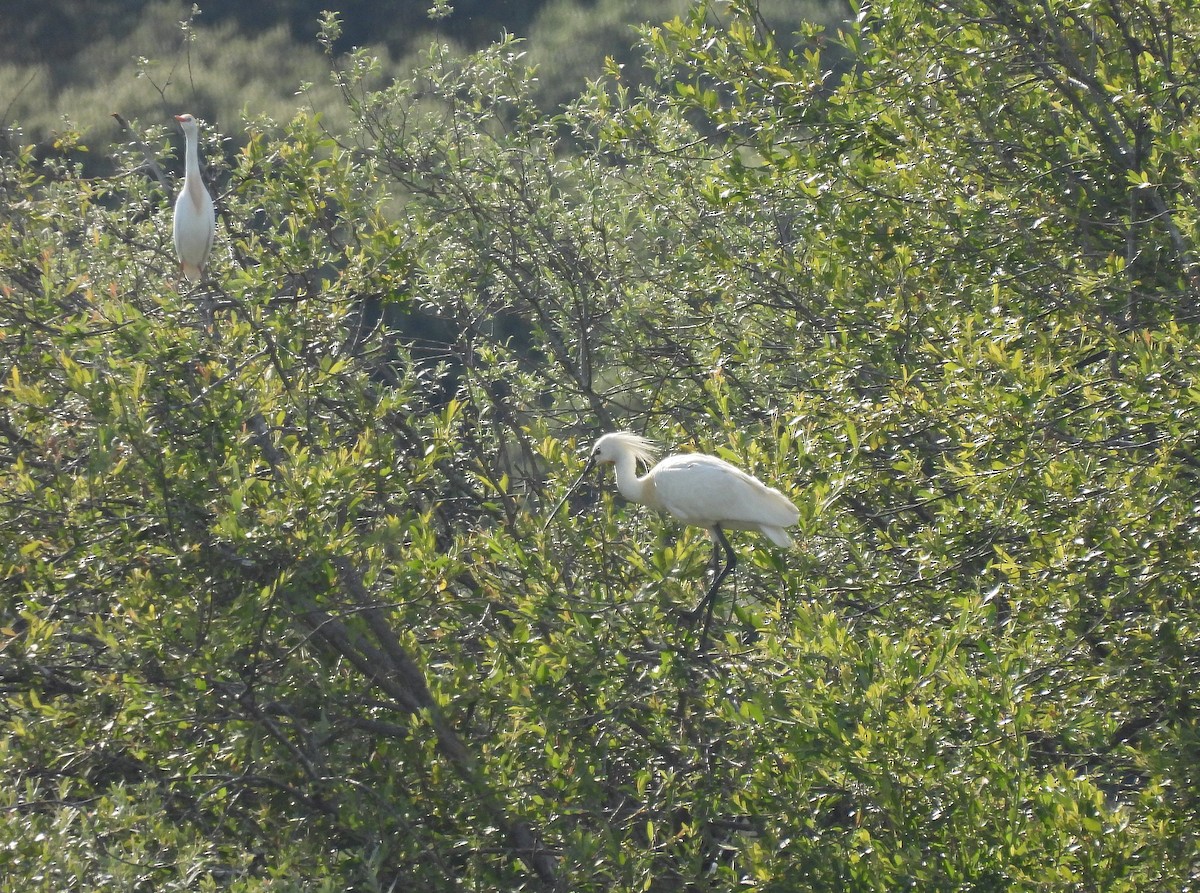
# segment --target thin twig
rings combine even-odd
[[[171,186],[164,172],[147,145],[133,130],[120,113],[114,112],[112,116],[120,126],[126,135],[139,149],[142,153],[149,171],[162,187],[165,192],[170,193]]]

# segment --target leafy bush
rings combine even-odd
[[[833,75],[824,33],[789,51],[749,5],[691,14],[645,35],[655,85],[636,94],[612,70],[554,119],[543,115],[517,43],[504,40],[465,58],[435,45],[412,78],[379,89],[367,52],[336,61],[337,19],[323,25],[348,126],[336,141],[309,116],[255,131],[228,160],[207,136],[221,219],[212,280],[191,289],[176,277],[167,238],[170,197],[145,171],[140,149],[119,149],[119,176],[92,180],[61,158],[10,151],[0,172],[0,463],[4,889],[852,889],[1188,889],[1197,883],[1196,578],[1195,124],[1189,115],[1200,19],[1188,11],[1151,19],[1133,4],[926,3],[903,1],[862,11],[841,44],[855,68]],[[706,654],[681,614],[700,592],[709,547],[702,536],[624,505],[603,480],[549,518],[594,436],[630,426],[677,448],[717,452],[784,488],[799,504],[801,549],[783,555],[746,537]],[[147,129],[142,142],[165,154],[162,131]]]

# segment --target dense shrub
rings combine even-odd
[[[211,281],[191,288],[176,277],[168,239],[170,199],[137,147],[118,150],[120,176],[92,179],[60,157],[8,151],[0,175],[0,637],[3,889],[1055,889],[1190,889],[1197,884],[1197,456],[1195,85],[1200,16],[1186,10],[1154,18],[1126,0],[1051,5],[978,0],[936,6],[902,0],[862,12],[842,37],[812,31],[791,51],[750,6],[697,11],[644,35],[653,84],[632,91],[615,65],[556,118],[544,115],[518,43],[502,40],[466,57],[435,45],[410,78],[379,88],[369,53],[337,57],[337,19],[323,29],[347,126],[335,139],[308,115],[253,131],[228,159],[206,134],[221,223]],[[715,451],[780,486],[801,506],[800,548],[785,555],[746,534],[706,653],[681,615],[703,586],[708,540],[622,502],[602,479],[549,518],[596,434],[629,426],[675,448]],[[166,155],[162,131],[146,130],[147,153]],[[856,64],[834,75],[830,51]]]

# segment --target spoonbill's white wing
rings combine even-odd
[[[653,483],[655,499],[663,509],[685,523],[710,529],[718,524],[725,528],[759,530],[779,545],[791,545],[791,539],[783,529],[797,522],[800,512],[782,492],[766,485],[753,476],[719,458],[702,454],[690,455],[668,456],[648,473]]]

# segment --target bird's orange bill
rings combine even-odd
[[[544,534],[559,511],[569,498],[579,486],[584,479],[591,471],[595,465],[595,455],[589,456],[589,458],[580,474],[549,514],[543,528],[542,533]]]

